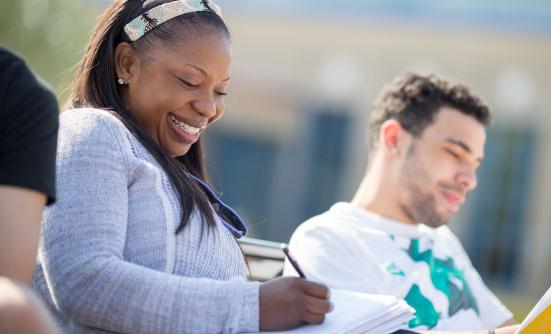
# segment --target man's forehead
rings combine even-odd
[[[443,107],[435,116],[433,121],[425,130],[423,136],[428,139],[456,146],[462,149],[466,152],[478,157],[482,157],[486,138],[486,132],[484,126],[476,119],[472,116],[461,112],[455,109],[447,107]]]

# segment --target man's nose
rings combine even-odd
[[[473,189],[476,188],[477,184],[477,178],[476,171],[474,168],[470,167],[463,170],[457,174],[456,181],[458,183],[468,191]]]

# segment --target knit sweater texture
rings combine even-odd
[[[197,213],[193,214],[187,226],[176,234],[181,217],[179,198],[166,173],[144,147],[117,118],[104,110],[87,108],[66,111],[61,115],[57,159],[57,203],[45,211],[42,224],[41,244],[32,287],[48,304],[61,330],[65,333],[230,333],[257,332],[259,327],[259,283],[246,281],[246,266],[241,252],[233,236],[218,219],[215,229],[205,227]]]

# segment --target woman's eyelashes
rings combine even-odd
[[[189,80],[181,78],[182,77],[177,76],[176,77],[182,84],[188,88],[194,89],[199,87],[199,84],[197,84]]]
[[[196,89],[200,87],[200,83],[196,83],[190,80],[184,79],[178,76],[175,76],[181,84],[183,84],[186,88],[191,89]],[[227,94],[228,93],[222,90],[215,90],[214,93],[219,96],[226,96]]]

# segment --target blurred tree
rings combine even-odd
[[[11,1],[7,0],[0,3],[0,44],[6,46],[23,56],[36,73],[49,83],[56,92],[62,103],[68,94],[65,90],[70,82],[76,65],[81,57],[92,27],[95,17],[99,10],[88,4],[73,0],[25,0]]]

